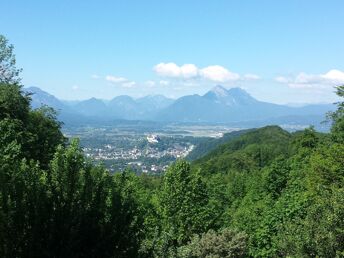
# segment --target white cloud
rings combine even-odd
[[[324,74],[309,74],[302,72],[297,75],[298,76],[292,77],[285,77],[281,76],[274,78],[277,82],[286,84],[291,88],[304,88],[304,89],[308,88],[317,89],[332,88],[337,85],[343,83],[344,83],[344,72],[337,70],[333,69]]]
[[[100,75],[95,74],[91,75],[91,78],[94,79],[99,79],[101,77],[99,76]]]
[[[234,73],[223,67],[218,65],[209,66],[202,69],[198,68],[195,64],[186,64],[179,66],[176,64],[171,62],[169,63],[160,63],[153,67],[153,69],[159,76],[177,78],[183,79],[202,78],[213,81],[218,82],[223,82],[237,80],[241,77],[238,74]],[[252,74],[250,79],[253,79]],[[256,77],[258,76],[254,75],[256,79]]]
[[[239,79],[240,77],[238,74],[231,72],[225,68],[221,66],[217,65],[212,65],[214,66],[209,66],[200,70],[200,75],[206,79],[217,82],[219,82],[234,81]]]
[[[289,82],[288,78],[281,76],[279,76],[275,78],[276,81],[280,83],[288,83]]]
[[[146,85],[149,87],[154,87],[156,84],[156,82],[151,80],[149,80],[145,82],[145,86]]]
[[[108,81],[112,83],[122,83],[127,81],[129,80],[123,77],[119,77],[110,75],[108,75],[104,78]]]
[[[105,80],[109,82],[114,84],[119,85],[124,88],[132,88],[136,86],[138,84],[134,81],[131,81],[126,78],[117,76],[107,75],[105,78]]]
[[[196,77],[198,76],[198,68],[193,64],[185,64],[181,66],[176,65],[175,63],[160,63],[155,66],[154,66],[153,70],[160,76],[180,78],[184,78],[186,79]]]
[[[335,70],[337,69],[333,69],[331,70],[325,74],[322,75],[323,78],[327,80],[331,81],[335,83],[344,83],[344,73],[343,71]]]
[[[136,82],[132,81],[130,81],[128,82],[122,83],[121,86],[125,88],[134,88],[132,87],[136,86]]]
[[[260,76],[253,74],[245,74],[244,77],[244,79],[249,80],[259,80],[260,78]]]
[[[159,83],[161,85],[166,86],[170,84],[170,82],[165,80],[160,80]]]
[[[161,76],[172,77],[179,77],[180,75],[180,67],[179,67],[174,63],[160,63],[155,66],[154,66],[153,70],[159,75]]]
[[[193,64],[185,64],[180,67],[182,77],[185,78],[193,78],[198,76],[198,68]]]
[[[322,81],[322,80],[321,76],[318,75],[308,74],[301,72],[301,73],[297,75],[294,81],[294,83],[299,84],[316,84]]]

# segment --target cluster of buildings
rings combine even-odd
[[[87,156],[92,158],[96,160],[119,160],[117,159],[126,160],[137,160],[141,158],[156,158],[158,159],[168,155],[177,159],[180,158],[184,158],[194,148],[193,144],[187,147],[183,147],[179,145],[175,145],[164,150],[160,150],[157,148],[152,147],[148,147],[142,150],[135,147],[131,149],[124,149],[108,148],[104,146],[104,148],[83,148],[83,150]]]
[[[128,165],[132,168],[137,169],[143,173],[159,173],[163,172],[167,170],[169,166],[168,164],[164,165],[158,165],[154,164],[148,165],[150,164],[145,164],[142,162],[129,162]]]
[[[159,148],[154,145],[148,145],[141,149],[137,147],[127,148],[129,149],[121,148],[117,148],[111,145],[107,144],[102,147],[98,148],[91,148],[87,147],[83,148],[83,150],[87,157],[100,161],[121,161],[122,164],[124,160],[127,166],[131,166],[136,168],[144,173],[158,173],[166,170],[169,163],[173,160],[186,157],[193,149],[194,145],[190,144],[185,146],[183,146],[177,143],[164,149]],[[151,138],[152,141],[160,141],[160,139],[155,138]],[[158,160],[158,162],[155,164],[151,164],[154,159]],[[159,161],[159,160],[159,159],[165,158],[164,161]]]

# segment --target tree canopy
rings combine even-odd
[[[12,44],[9,44],[8,39],[4,36],[0,34],[0,83],[5,83],[18,84],[21,80],[19,76],[21,69],[16,68],[16,61],[15,56],[13,52],[14,48]]]

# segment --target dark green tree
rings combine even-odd
[[[332,136],[335,141],[343,143],[344,141],[344,101],[341,101],[337,103],[337,109],[335,112],[331,112],[328,114],[328,118],[332,121],[332,126],[331,130]],[[344,98],[344,84],[340,86],[336,87],[336,93],[340,98]]]
[[[4,36],[0,34],[0,83],[2,83],[19,84],[21,79],[20,80],[19,73],[23,70],[16,68],[16,61],[15,56],[13,52],[14,48],[12,44],[9,44],[9,43],[5,36]]]
[[[208,229],[209,225],[211,222],[210,215],[211,211],[207,208],[208,202],[208,196],[205,184],[198,173],[191,173],[190,164],[184,161],[178,161],[165,173],[164,180],[160,200],[160,208],[159,206],[162,222],[162,234],[164,243],[163,252],[167,252],[169,248],[173,249],[180,245],[185,244],[193,234],[201,233]]]
[[[61,131],[61,123],[56,120],[56,113],[51,108],[43,107],[39,109],[33,110],[30,109],[30,97],[22,92],[20,85],[0,83],[0,129],[3,135],[9,134],[21,147],[21,157],[38,161],[43,168],[47,168],[49,162],[53,156],[56,149],[59,144],[65,144],[66,140]],[[6,148],[7,144],[4,141],[0,148]],[[11,130],[10,132],[6,132],[7,129]]]

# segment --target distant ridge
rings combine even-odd
[[[48,105],[60,111],[62,117],[67,117],[73,120],[73,116],[87,120],[104,121],[109,121],[117,119],[132,120],[144,120],[168,122],[215,123],[244,123],[252,126],[259,125],[259,126],[277,122],[280,124],[286,123],[306,125],[312,124],[316,125],[325,119],[326,112],[334,110],[335,106],[330,104],[314,105],[308,105],[300,107],[292,107],[264,102],[257,100],[241,88],[235,88],[227,89],[221,85],[217,85],[202,96],[195,94],[181,97],[176,100],[167,98],[162,95],[151,95],[136,99],[126,95],[118,96],[109,101],[105,101],[94,98],[82,101],[65,102],[58,99],[52,95],[36,87],[25,88],[24,90],[31,93],[32,102],[32,106],[36,108],[43,105]]]
[[[219,85],[218,85],[202,96],[198,95],[191,95],[180,98],[167,108],[161,111],[157,119],[165,121],[204,122],[221,122],[225,123],[234,122],[243,122],[274,119],[281,117],[299,116],[318,116],[318,120],[324,119],[324,116],[326,112],[334,109],[333,105],[310,105],[299,108],[280,105],[259,101],[255,99],[244,90],[240,88],[235,88],[227,89]]]

